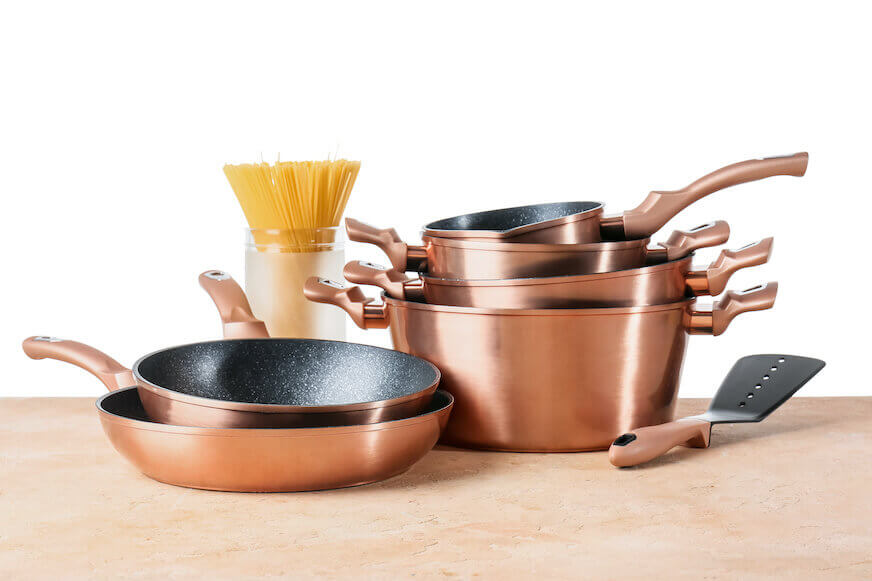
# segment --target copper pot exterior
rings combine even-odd
[[[454,307],[433,307],[386,298],[394,348],[432,361],[443,372],[442,387],[456,396],[456,404],[441,441],[454,446],[506,451],[543,452],[606,450],[615,437],[634,427],[663,423],[672,420],[687,339],[686,326],[693,300],[662,306],[596,310],[532,311],[516,314],[470,314]]]
[[[251,492],[286,492],[329,489],[360,485],[383,480],[404,472],[427,453],[436,443],[452,408],[450,395],[446,406],[433,412],[396,421],[360,426],[284,429],[236,429],[202,428],[162,424],[113,415],[99,405],[110,393],[97,402],[102,427],[116,450],[150,478],[173,485],[213,490]]]

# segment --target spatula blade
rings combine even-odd
[[[812,358],[788,355],[767,354],[746,356],[738,360],[724,380],[714,398],[707,412],[699,417],[713,423],[759,422],[786,401],[825,366],[825,361]]]

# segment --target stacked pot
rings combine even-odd
[[[778,175],[804,175],[808,157],[804,153],[791,156],[744,161],[715,171],[681,190],[652,192],[638,207],[616,216],[604,216],[601,202],[572,202],[507,208],[444,219],[425,225],[422,246],[409,246],[391,229],[381,230],[348,218],[346,225],[350,240],[374,244],[385,252],[393,268],[362,262],[348,263],[344,274],[350,282],[380,286],[384,291],[378,304],[359,289],[312,277],[304,290],[310,300],[341,306],[361,328],[389,328],[395,349],[432,361],[442,372],[442,387],[457,399],[441,441],[448,444],[483,449],[519,451],[580,451],[606,449],[617,435],[634,428],[671,421],[689,334],[720,335],[738,314],[772,307],[778,284],[768,283],[741,292],[729,291],[708,309],[696,305],[696,296],[721,294],[734,271],[767,262],[772,246],[771,237],[735,250],[725,250],[706,268],[693,268],[693,251],[727,242],[730,229],[723,220],[672,234],[655,246],[650,245],[651,236],[687,205],[711,193],[733,185]]]

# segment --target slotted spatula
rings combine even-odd
[[[825,366],[825,362],[817,359],[788,355],[749,355],[738,360],[721,385],[706,413],[679,419],[665,424],[639,428],[618,437],[609,448],[609,458],[612,464],[619,467],[634,466],[651,460],[679,445],[704,448],[709,446],[712,425],[722,423],[760,422],[786,401]]]

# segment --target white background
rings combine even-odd
[[[756,352],[783,352],[823,357],[829,367],[801,393],[805,395],[872,394],[868,370],[870,163],[869,16],[843,3],[581,3],[540,2],[334,3],[20,2],[7,4],[0,21],[2,210],[2,317],[0,321],[0,395],[98,395],[103,389],[96,380],[72,366],[26,359],[19,341],[30,334],[56,335],[92,343],[126,363],[155,348],[216,337],[220,329],[214,307],[196,283],[198,272],[217,266],[243,278],[242,214],[221,171],[222,164],[267,158],[307,159],[338,153],[364,162],[347,214],[380,226],[394,226],[413,243],[426,221],[464,212],[527,203],[581,199],[603,200],[612,213],[635,206],[650,189],[675,189],[728,162],[807,150],[812,157],[806,178],[783,177],[729,189],[697,203],[667,225],[666,232],[723,217],[731,223],[733,247],[773,234],[777,242],[771,264],[737,274],[734,288],[777,279],[782,284],[775,310],[742,316],[722,338],[693,337],[685,369],[681,395],[708,396],[737,357]],[[349,339],[388,345],[387,332],[350,330]],[[353,244],[347,257],[385,261],[377,250]]]

